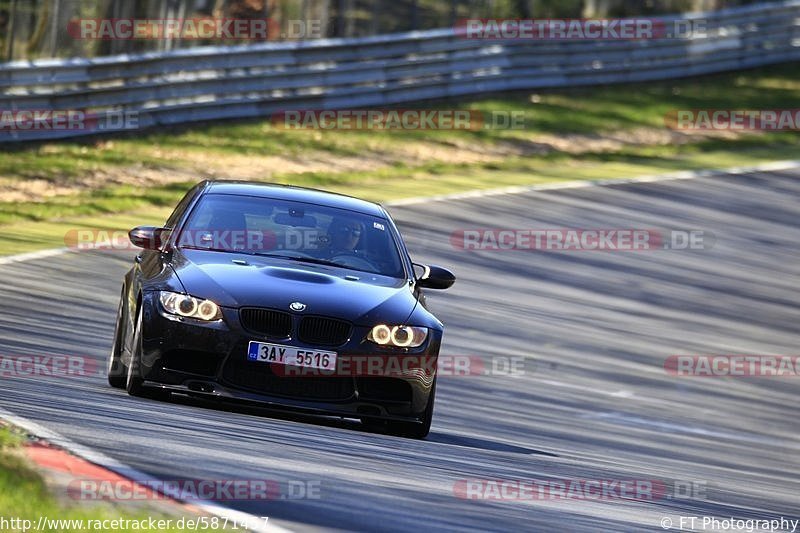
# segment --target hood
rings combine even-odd
[[[343,268],[241,254],[201,250],[175,249],[172,264],[176,274],[187,293],[197,297],[209,299],[224,307],[265,307],[288,311],[292,302],[300,302],[308,306],[303,314],[333,316],[364,326],[370,326],[380,322],[404,323],[414,310],[417,301],[405,280]],[[247,264],[236,264],[234,260]]]

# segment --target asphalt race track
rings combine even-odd
[[[800,518],[799,378],[723,378],[675,377],[664,370],[665,358],[675,354],[798,354],[800,341],[800,170],[777,172],[535,192],[426,203],[392,208],[416,260],[452,267],[460,279],[450,292],[429,293],[429,304],[447,326],[443,355],[528,357],[524,375],[448,376],[440,378],[432,435],[423,442],[360,431],[359,423],[283,416],[247,408],[217,409],[187,397],[164,403],[128,397],[125,392],[109,388],[101,374],[110,347],[120,282],[133,254],[86,252],[0,266],[0,355],[56,354],[87,355],[98,362],[98,375],[79,377],[1,377],[0,406],[160,479],[263,479],[319,483],[319,498],[224,502],[297,530],[330,529],[404,531],[449,530],[662,531],[661,519],[687,516],[753,519]],[[450,244],[451,232],[471,228],[652,228],[705,231],[711,249],[631,252],[463,251]],[[666,484],[662,496],[646,499],[549,498],[520,501],[478,501],[457,497],[457,483],[464,480],[657,480]]]

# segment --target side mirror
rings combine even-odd
[[[161,228],[150,226],[139,226],[129,231],[128,235],[132,244],[140,248],[151,250],[160,250],[163,243],[162,238],[166,228]]]
[[[433,265],[424,265],[415,263],[414,266],[420,268],[423,272],[417,278],[417,284],[419,287],[433,289],[448,289],[453,285],[456,279],[454,274],[445,268]]]

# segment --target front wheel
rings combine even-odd
[[[428,436],[432,422],[434,403],[435,403],[436,381],[434,377],[434,382],[428,399],[428,403],[425,410],[422,423],[389,421],[387,427],[390,433],[403,437],[417,439],[423,439]]]
[[[123,291],[118,308],[113,343],[109,357],[107,367],[107,376],[108,382],[112,387],[122,389],[126,388],[128,369],[121,359],[121,353],[123,340],[124,322],[123,307],[124,293]]]
[[[141,376],[142,336],[142,309],[138,310],[132,346],[132,352],[130,365],[127,370],[127,377],[125,387],[129,395],[137,397],[143,397],[160,400],[168,399],[170,393],[157,389],[152,389],[144,386],[144,380]]]

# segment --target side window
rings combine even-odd
[[[178,204],[165,223],[165,227],[172,229],[178,221],[194,198],[198,189],[201,186],[198,184],[188,191]]]

